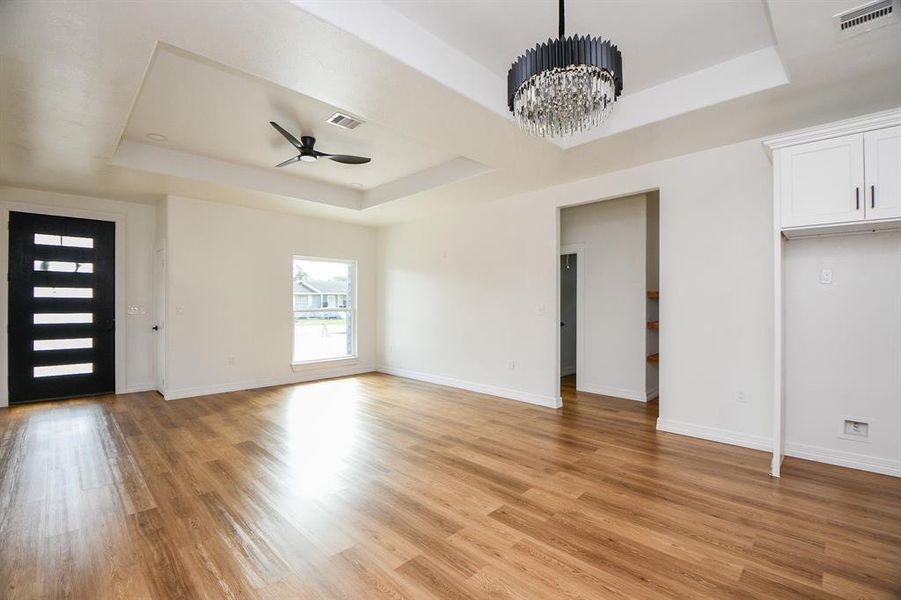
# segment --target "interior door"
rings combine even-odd
[[[864,139],[865,155],[866,188],[866,219],[885,219],[901,217],[901,126],[867,132]]]
[[[11,212],[9,224],[9,398],[11,404],[51,399],[110,393],[115,392],[115,224],[111,222],[16,212]]]
[[[156,332],[156,380],[157,389],[161,394],[165,394],[166,388],[166,331],[165,327],[166,311],[166,285],[167,281],[166,250],[165,244],[161,244],[156,250],[155,279],[156,284],[155,307],[156,323],[153,328]]]
[[[782,205],[782,228],[856,221],[864,219],[864,165],[863,134],[855,134],[787,148],[780,150],[780,178]]]

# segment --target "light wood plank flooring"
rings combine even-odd
[[[566,385],[564,409],[557,411],[383,375],[374,374],[307,384],[165,402],[152,392],[0,409],[0,598],[528,598],[898,598],[901,594],[901,480],[788,458],[781,481],[767,477],[767,454],[654,431],[657,406],[576,393]]]

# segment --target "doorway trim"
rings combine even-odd
[[[7,285],[9,265],[9,215],[10,211],[65,217],[82,218],[113,222],[115,226],[115,320],[115,393],[120,394],[126,392],[126,333],[125,320],[127,312],[125,294],[126,217],[124,213],[97,211],[38,204],[5,201],[0,203],[0,281]],[[8,379],[9,375],[8,354],[8,294],[4,292],[3,300],[0,304],[0,345],[4,359],[0,361],[0,407],[5,407],[9,405]]]
[[[584,353],[584,277],[585,243],[580,243],[564,245],[560,244],[559,256],[576,254],[576,367],[576,389],[581,390],[582,377],[584,377],[583,361]],[[560,362],[562,337],[558,335],[558,363]],[[558,306],[560,306],[559,294],[560,290],[559,275],[558,276]]]

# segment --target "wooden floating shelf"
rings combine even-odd
[[[650,299],[659,299],[659,290],[648,290],[647,293],[647,298]]]
[[[659,321],[651,321],[647,323],[647,327],[649,330],[653,330],[655,331],[659,330]]]
[[[656,353],[655,354],[647,356],[647,361],[648,363],[657,364],[659,363],[659,355],[660,354]]]

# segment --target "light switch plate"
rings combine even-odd
[[[820,273],[820,284],[832,284],[833,280],[833,271],[830,269],[822,269]]]

